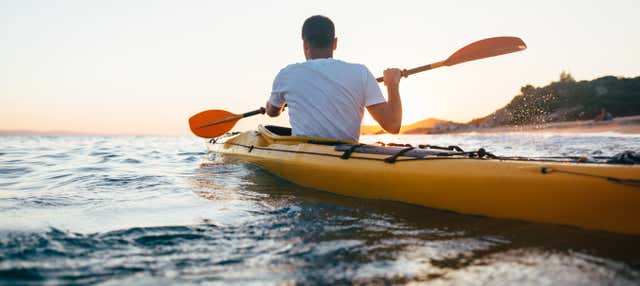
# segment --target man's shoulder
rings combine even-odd
[[[334,64],[338,66],[342,66],[351,68],[355,69],[368,70],[368,69],[364,64],[356,63],[349,62],[337,59],[331,59]]]
[[[281,71],[285,71],[294,70],[301,68],[309,67],[314,66],[328,66],[347,67],[368,70],[368,68],[363,64],[357,63],[353,63],[337,59],[330,58],[328,59],[322,59],[310,60],[302,62],[294,63],[288,65],[281,69]]]
[[[358,63],[349,62],[338,60],[341,62],[347,65],[355,67],[367,69],[367,68],[364,64]]]
[[[291,63],[293,64],[288,64],[288,65],[280,69],[279,73],[282,73],[297,69],[298,68],[300,67],[302,63]]]
[[[346,61],[337,60],[343,67],[343,68],[351,71],[358,74],[362,75],[366,75],[369,71],[368,67],[366,65],[358,63],[344,62]]]
[[[346,72],[350,74],[356,74],[364,76],[369,73],[369,69],[365,65],[358,63],[353,63],[335,59],[322,59],[320,60],[311,60],[303,62],[293,63],[286,66],[279,71],[277,78],[283,79],[297,76],[300,74],[304,74],[311,71],[317,71],[322,70],[326,72]]]
[[[287,78],[296,74],[296,70],[300,69],[302,63],[292,63],[280,69],[276,76],[276,80],[283,80]]]

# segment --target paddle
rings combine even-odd
[[[404,77],[417,73],[444,66],[450,66],[470,61],[487,58],[509,53],[520,51],[526,49],[526,45],[520,38],[514,37],[495,37],[478,41],[470,44],[460,49],[453,54],[446,60],[407,70],[401,71]],[[265,113],[265,109],[262,108],[242,114],[235,114],[222,110],[210,110],[201,112],[193,116],[189,120],[189,124],[192,132],[199,137],[210,138],[219,136],[227,132],[233,128],[238,120],[251,116]],[[384,77],[381,77],[376,80],[381,83]]]
[[[406,77],[413,74],[444,66],[450,66],[470,61],[482,59],[520,51],[526,49],[526,45],[519,37],[495,37],[478,41],[470,44],[460,49],[453,54],[446,60],[402,71],[402,76]],[[383,76],[376,79],[379,82],[383,82]]]
[[[261,107],[260,109],[255,110],[241,114],[234,114],[224,110],[207,110],[194,115],[189,120],[190,130],[197,136],[205,138],[210,138],[217,137],[227,132],[233,128],[237,121],[243,118],[265,113],[265,108]]]

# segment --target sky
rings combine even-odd
[[[480,39],[497,36],[518,36],[527,43],[528,49],[523,52],[433,70],[402,79],[400,87],[404,110],[402,122],[406,124],[432,117],[464,122],[490,113],[506,104],[527,84],[541,86],[557,79],[562,70],[570,71],[577,80],[587,80],[606,75],[633,77],[640,75],[640,39],[636,30],[640,25],[640,0],[584,1],[242,1],[66,1],[0,0],[0,130],[72,131],[102,134],[189,135],[188,118],[193,114],[210,109],[224,109],[238,114],[263,106],[269,95],[273,79],[280,69],[291,63],[304,61],[300,32],[303,21],[309,16],[320,14],[330,17],[335,22],[338,47],[333,57],[346,61],[365,64],[378,77],[386,67],[411,68],[442,60],[464,45]],[[236,130],[252,129],[258,124],[288,124],[287,114],[275,119],[259,116],[240,120]],[[363,124],[374,123],[367,114]]]

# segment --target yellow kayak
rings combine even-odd
[[[634,165],[522,160],[498,158],[481,150],[474,152],[460,152],[463,150],[437,150],[408,147],[384,147],[320,138],[290,136],[290,129],[272,126],[259,126],[258,130],[239,133],[231,133],[208,141],[207,146],[210,151],[222,156],[226,160],[237,160],[255,164],[276,175],[303,186],[348,196],[396,201],[468,214],[568,225],[592,229],[640,235],[640,166]]]

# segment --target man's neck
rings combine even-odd
[[[333,56],[333,50],[331,49],[310,49],[309,52],[309,60],[317,59],[332,58]]]

